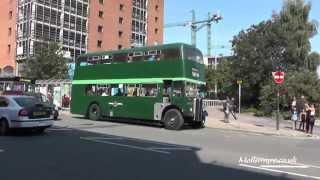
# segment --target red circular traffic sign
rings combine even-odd
[[[278,84],[282,84],[284,82],[284,78],[285,74],[286,73],[279,71],[275,72],[272,72],[273,78],[275,83]]]

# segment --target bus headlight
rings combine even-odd
[[[190,110],[191,113],[193,110],[193,108],[188,109]]]

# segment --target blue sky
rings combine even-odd
[[[212,44],[215,46],[230,46],[230,40],[243,29],[246,29],[252,25],[268,19],[271,17],[273,11],[279,12],[282,8],[283,0],[165,0],[165,24],[183,22],[192,20],[190,11],[194,8],[197,20],[202,20],[207,18],[208,12],[213,13],[220,12],[223,18],[223,20],[213,26],[212,31]],[[191,43],[190,27],[171,27],[169,28],[165,28],[164,35],[164,43],[180,42]],[[204,28],[197,33],[197,47],[202,50],[203,54],[207,54],[206,28]],[[314,19],[320,22],[320,0],[309,0],[312,4],[312,8],[310,16],[310,19]],[[316,51],[320,53],[320,33],[311,40],[312,47],[312,51]],[[226,48],[222,49],[215,48],[217,49],[212,49],[212,54],[215,55],[222,54],[227,55],[232,54],[230,50]]]

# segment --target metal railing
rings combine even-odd
[[[224,102],[226,101],[224,100],[213,100],[205,99],[204,98],[203,103],[204,108],[208,107],[213,108],[217,108],[222,107]]]

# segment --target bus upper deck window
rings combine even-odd
[[[169,60],[176,59],[180,59],[181,57],[180,49],[176,48],[173,48],[169,49],[163,49],[161,55],[162,53],[162,58],[160,59]]]

